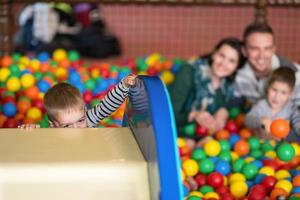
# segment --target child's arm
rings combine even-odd
[[[120,82],[111,90],[107,93],[102,101],[97,105],[87,111],[88,127],[96,127],[100,121],[106,117],[107,117],[117,110],[125,100],[128,95],[130,86],[134,86],[135,82],[136,75],[130,75],[126,77]]]
[[[219,130],[223,129],[225,125],[228,118],[228,113],[227,109],[222,107],[223,108],[221,108],[216,112],[214,116],[215,116],[217,126],[216,129]]]
[[[36,128],[40,128],[40,125],[38,124],[22,124],[18,126],[18,128],[24,130],[29,131]]]

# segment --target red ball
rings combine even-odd
[[[266,188],[267,191],[271,191],[274,187],[277,181],[275,177],[271,176],[267,176],[265,177],[264,177],[262,181],[262,185]]]
[[[13,118],[9,118],[4,122],[3,127],[4,128],[17,128],[18,124],[18,122]]]
[[[227,130],[231,133],[238,133],[239,129],[239,127],[237,123],[233,120],[230,120],[226,123],[225,128]]]
[[[196,127],[196,135],[199,136],[204,137],[208,135],[208,129],[204,127],[200,126],[202,125],[197,124]]]
[[[265,198],[267,194],[266,188],[262,185],[258,184],[259,185],[254,185],[251,189],[249,193],[248,198],[250,200],[260,200],[265,199]]]
[[[92,92],[87,90],[87,91],[84,92],[83,97],[84,100],[86,104],[91,104],[89,103],[93,100],[93,96]]]
[[[266,166],[272,167],[275,171],[279,169],[280,165],[275,162],[277,161],[270,159],[264,159],[266,160],[262,160],[263,165]]]
[[[6,96],[2,98],[1,103],[3,104],[8,103],[11,102],[9,103],[14,103],[15,105],[15,97],[13,96]]]
[[[36,99],[32,101],[32,107],[36,107],[39,108],[44,114],[46,112],[44,108],[44,104],[42,99]]]
[[[224,179],[221,173],[217,172],[212,172],[214,173],[209,174],[207,178],[207,180],[208,184],[215,188],[217,188],[223,186]]]
[[[231,192],[230,191],[228,187],[226,186],[222,186],[218,188],[217,187],[216,192],[221,195],[224,194]]]
[[[226,193],[221,195],[221,200],[235,200],[235,199],[230,193]]]
[[[195,180],[197,183],[199,187],[200,187],[206,184],[207,180],[207,179],[206,175],[200,173],[196,175]]]

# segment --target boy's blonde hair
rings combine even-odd
[[[56,117],[58,113],[65,112],[82,109],[84,108],[84,102],[81,94],[79,90],[73,86],[67,83],[58,83],[47,91],[44,97],[44,106],[47,112],[50,121],[57,120]]]

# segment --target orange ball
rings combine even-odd
[[[0,114],[0,127],[3,127],[3,125],[7,118],[5,115]]]
[[[228,131],[224,129],[222,130],[221,130],[216,133],[216,136],[215,136],[217,140],[228,140],[230,136],[230,135],[229,131]]]
[[[1,63],[2,67],[9,67],[13,62],[12,58],[9,56],[4,56],[2,59]]]
[[[242,129],[241,129],[239,133],[242,139],[247,139],[251,137],[252,133],[249,129],[245,128],[244,128]]]
[[[242,113],[240,113],[235,120],[239,127],[243,127],[244,125],[245,119],[245,115]]]
[[[25,95],[30,99],[36,99],[38,96],[39,91],[38,87],[34,86],[30,87],[29,88],[25,90]]]
[[[300,175],[298,175],[294,177],[292,181],[293,186],[296,187],[300,186]]]
[[[31,104],[29,100],[19,100],[17,103],[17,109],[19,113],[23,114],[27,112],[27,111],[31,106]]]
[[[274,120],[271,124],[271,127],[270,128],[271,132],[275,137],[280,138],[284,138],[288,135],[290,130],[290,126],[288,121],[283,119],[278,119]]]
[[[287,191],[283,190],[285,189],[279,188],[274,188],[271,193],[270,195],[270,199],[272,200],[276,200],[278,196],[282,196],[287,197],[288,195]]]
[[[239,140],[234,146],[234,150],[238,155],[243,156],[247,155],[249,152],[250,148],[248,142],[242,139],[243,140]]]

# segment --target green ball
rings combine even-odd
[[[229,141],[225,140],[220,140],[219,143],[221,147],[221,150],[224,151],[229,151],[231,147],[230,148],[230,144]]]
[[[199,161],[203,159],[207,158],[207,157],[203,149],[197,148],[193,150],[191,157],[193,159]]]
[[[79,59],[80,57],[79,53],[77,51],[73,50],[72,50],[68,52],[68,57],[70,61],[75,61]]]
[[[110,72],[118,72],[119,71],[119,67],[115,65],[112,65],[110,68]]]
[[[41,120],[39,123],[40,127],[43,128],[48,128],[49,127],[49,123],[48,120]]]
[[[183,130],[186,135],[189,136],[194,136],[195,135],[196,125],[195,123],[191,123],[189,124],[185,126],[184,126]]]
[[[253,136],[248,139],[248,143],[250,147],[251,150],[258,149],[260,148],[260,142],[258,138],[254,136]]]
[[[263,152],[264,153],[265,153],[274,149],[272,145],[268,142],[266,142],[261,145],[261,149]]]
[[[186,199],[188,200],[202,200],[202,198],[200,197],[195,196],[191,196]]]
[[[231,162],[232,158],[231,156],[231,152],[228,150],[224,150],[226,151],[222,151],[219,155],[220,156],[218,156],[220,160],[225,160],[223,161]]]
[[[53,67],[57,67],[58,65],[58,63],[56,61],[52,60],[50,62],[50,66]]]
[[[256,165],[251,163],[248,163],[244,165],[242,169],[242,172],[248,180],[251,179],[253,179],[256,175],[258,173],[258,169]]]
[[[257,149],[256,149],[252,151],[251,152],[250,154],[253,158],[258,159],[262,158],[263,154],[261,150]]]
[[[295,154],[295,151],[292,145],[288,143],[284,142],[285,143],[280,144],[277,148],[276,152],[279,159],[283,161],[290,161],[294,158]]]
[[[11,75],[18,77],[19,77],[21,73],[20,70],[19,66],[15,64],[12,64],[9,68],[11,72]]]
[[[229,109],[229,117],[230,119],[234,119],[239,115],[240,111],[241,110],[237,107],[233,107]]]
[[[237,159],[237,160],[233,162],[233,171],[236,172],[241,172],[242,169],[245,164],[245,163],[244,159],[241,158]]]
[[[14,62],[18,62],[20,60],[21,56],[21,54],[19,53],[14,53],[12,56],[13,63]]]
[[[38,80],[42,79],[43,78],[43,74],[40,72],[35,72],[34,75],[35,79]]]
[[[212,172],[214,170],[215,166],[212,160],[211,160],[207,158],[205,159],[204,159],[198,162],[199,166],[199,170],[201,173],[208,174]]]
[[[202,185],[204,186],[200,187],[199,192],[200,192],[205,195],[205,194],[209,192],[213,192],[214,191],[213,187],[212,187],[208,185]]]
[[[93,107],[100,104],[100,100],[98,99],[93,99],[90,104],[91,106],[92,107]]]
[[[84,83],[85,87],[89,90],[93,90],[95,87],[95,83],[93,79],[90,79],[85,82]]]
[[[139,57],[136,61],[137,69],[138,72],[142,71],[146,71],[148,69],[148,65],[145,63],[144,59],[140,58]]]

